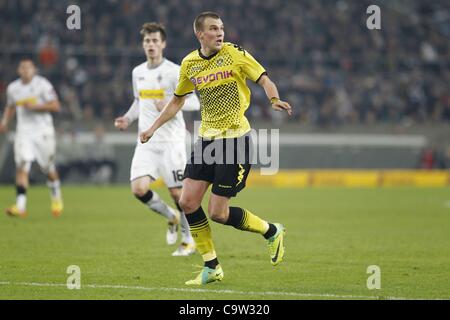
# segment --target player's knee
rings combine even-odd
[[[47,175],[47,177],[51,180],[58,180],[59,178],[56,168],[55,164],[53,163],[49,163],[48,165],[44,166],[41,167],[42,172]]]
[[[27,161],[26,162],[22,162],[18,164],[16,170],[16,174],[19,175],[28,176],[29,173],[31,168],[31,162]]]
[[[213,208],[210,208],[210,210],[208,210],[210,218],[214,221],[222,224],[226,223],[227,219],[227,215],[225,211]]]
[[[148,189],[147,190],[145,193],[140,192],[138,193],[134,193],[135,197],[140,201],[145,204],[149,204],[150,200],[152,200],[154,197],[154,195],[152,191]],[[152,205],[150,205],[150,208],[152,208]]]
[[[228,218],[228,203],[220,200],[218,200],[215,198],[210,198],[209,204],[208,205],[208,209],[209,217],[214,221],[222,224],[226,223],[226,222]]]
[[[191,199],[187,199],[182,197],[178,202],[182,210],[187,213],[191,213],[195,211],[199,208],[200,204],[195,201]]]
[[[148,192],[149,190],[148,186],[147,188],[140,186],[133,186],[132,189],[132,193],[136,196],[134,197],[140,198],[144,197]]]

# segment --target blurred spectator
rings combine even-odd
[[[422,169],[442,169],[446,168],[446,161],[445,157],[443,158],[441,154],[437,151],[435,147],[431,146],[424,149],[420,156],[419,163],[419,168]]]
[[[420,164],[420,168],[423,169],[432,169],[436,167],[436,154],[434,150],[430,148],[426,148],[421,155]]]
[[[39,60],[40,65],[47,69],[50,69],[55,66],[58,60],[58,53],[56,48],[49,37],[45,36],[42,40],[42,44],[38,44]]]

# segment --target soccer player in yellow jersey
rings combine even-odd
[[[250,169],[249,148],[251,141],[249,133],[251,128],[244,114],[250,103],[250,91],[246,83],[247,78],[263,87],[273,109],[291,114],[292,110],[288,103],[280,100],[276,86],[269,78],[266,71],[248,52],[236,45],[224,42],[224,25],[219,15],[213,12],[204,12],[197,16],[194,22],[194,32],[201,45],[199,49],[187,55],[182,62],[178,84],[173,97],[150,128],[142,132],[140,138],[142,143],[147,142],[163,124],[173,117],[183,105],[187,95],[195,90],[199,93],[201,108],[201,125],[199,131],[200,137],[195,146],[192,156],[185,169],[180,205],[185,213],[197,248],[204,261],[204,267],[195,279],[187,281],[186,285],[201,285],[222,280],[224,275],[215,250],[208,220],[201,206],[202,200],[208,188],[212,183],[212,193],[209,200],[208,211],[210,218],[219,223],[232,226],[240,230],[259,233],[267,240],[272,265],[277,265],[282,261],[284,254],[284,226],[278,223],[272,224],[258,217],[246,209],[229,206],[229,200],[245,187],[245,182]],[[203,152],[212,147],[219,153],[223,150],[227,157],[227,162],[217,161],[205,161]],[[242,152],[236,151],[234,146],[245,146]],[[234,161],[230,164],[228,160],[229,152]],[[243,155],[245,160],[235,160]]]

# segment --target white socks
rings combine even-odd
[[[26,211],[26,203],[27,201],[26,194],[18,194],[16,198],[16,206],[19,211],[22,212]]]
[[[184,243],[188,243],[189,244],[194,242],[194,241],[191,235],[189,225],[185,215],[184,212],[181,212],[180,220],[181,232],[182,236],[182,240],[180,240]]]
[[[164,202],[162,201],[160,197],[156,192],[152,192],[153,194],[151,200],[146,203],[149,208],[156,212],[165,217],[169,220],[169,222],[173,221],[176,219],[176,215],[175,211],[171,208]]]
[[[61,195],[60,181],[58,180],[52,181],[48,180],[47,182],[47,186],[49,187],[51,192],[51,196],[52,200],[61,200],[62,196]]]

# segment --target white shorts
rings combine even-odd
[[[130,181],[132,181],[140,177],[149,176],[155,180],[161,177],[168,188],[182,187],[182,178],[185,168],[187,159],[186,154],[186,145],[184,141],[182,142],[174,142],[146,144],[144,145],[139,142],[136,146],[131,166]]]
[[[17,134],[14,143],[14,154],[16,166],[18,168],[24,168],[29,170],[29,168],[24,167],[35,161],[37,161],[42,170],[47,173],[50,170],[54,169],[55,145],[55,138],[53,134],[38,134],[29,135]]]

